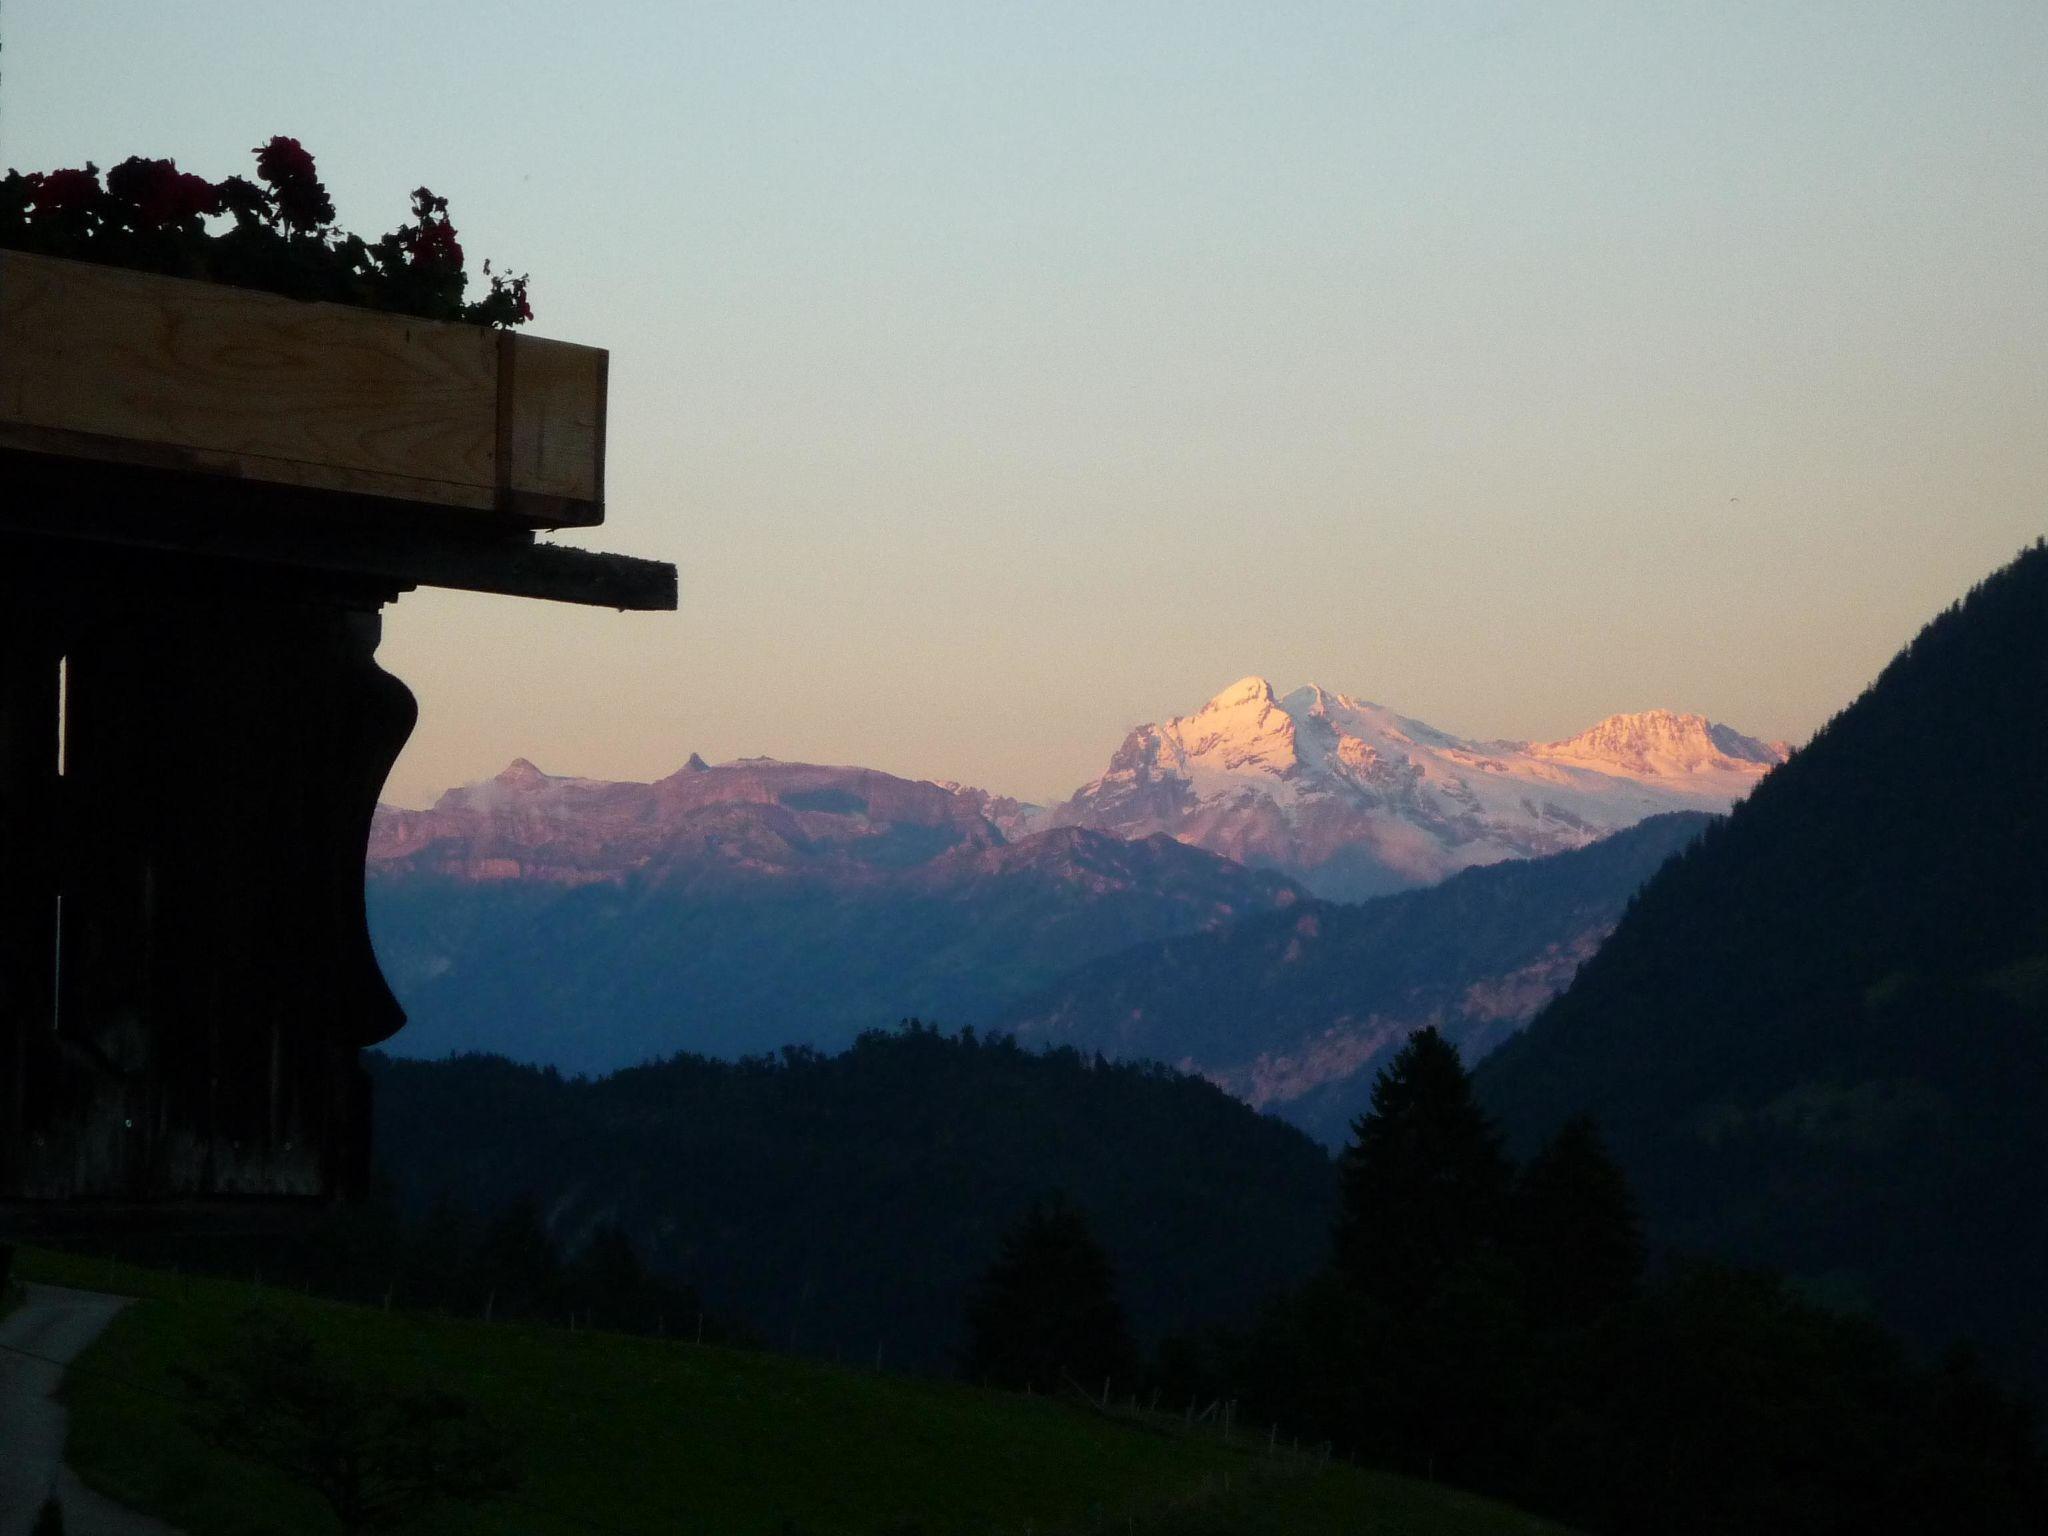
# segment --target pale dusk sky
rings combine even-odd
[[[612,349],[609,525],[575,541],[676,561],[682,611],[629,616],[449,594],[412,594],[388,613],[383,660],[420,694],[423,722],[390,787],[407,804],[526,755],[551,771],[653,778],[698,753],[851,762],[1046,799],[1094,775],[1130,724],[1186,711],[1246,672],[1358,694],[1468,736],[1557,738],[1622,709],[1695,709],[1753,734],[1802,740],[1930,616],[2048,526],[2048,5],[2022,3],[1384,4],[356,4],[7,0],[0,12],[0,163],[26,170],[161,154],[209,177],[250,170],[250,145],[289,133],[314,152],[348,226],[371,236],[400,222],[415,184],[446,195],[468,251],[532,273],[538,331]]]

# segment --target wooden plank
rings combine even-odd
[[[512,493],[575,502],[602,501],[608,355],[604,350],[543,338],[502,333],[500,345],[499,467],[501,484]]]
[[[553,509],[506,507],[504,494],[494,488],[453,484],[367,470],[346,470],[247,453],[179,447],[158,442],[108,437],[51,427],[21,426],[0,421],[0,452],[11,451],[64,460],[79,460],[276,487],[286,493],[295,488],[377,499],[424,503],[479,512],[507,511],[504,522],[516,529],[574,525],[578,507],[569,507],[557,518]]]
[[[605,353],[598,349],[202,283],[12,252],[0,252],[0,442],[31,451],[497,513],[493,520],[518,526],[586,525],[602,520]]]
[[[388,474],[473,488],[495,484],[496,339],[486,332],[106,267],[0,253],[0,416],[12,422],[208,452]]]

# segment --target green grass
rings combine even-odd
[[[1183,1432],[1176,1421],[1102,1415],[1078,1406],[785,1358],[675,1342],[378,1312],[236,1283],[182,1277],[38,1251],[20,1256],[23,1277],[139,1296],[77,1365],[66,1391],[72,1414],[69,1460],[91,1485],[199,1536],[309,1536],[338,1529],[316,1500],[269,1471],[215,1452],[187,1426],[175,1369],[217,1359],[252,1306],[289,1314],[337,1358],[398,1381],[430,1381],[468,1395],[518,1438],[525,1480],[516,1501],[480,1510],[439,1509],[415,1528],[450,1533],[701,1532],[724,1536],[928,1536],[1146,1532],[1159,1536],[1563,1536],[1558,1528],[1481,1499],[1415,1482]]]

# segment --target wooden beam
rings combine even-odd
[[[125,551],[151,551],[237,565],[361,578],[399,590],[427,586],[636,611],[673,611],[679,603],[675,566],[647,559],[530,542],[463,540],[444,536],[334,535],[273,530],[215,531],[194,539],[182,539],[159,526],[139,533],[95,526],[54,535],[0,512],[0,542],[8,533],[22,536],[46,547],[61,544],[76,551],[98,546]]]
[[[663,562],[537,543],[530,531],[512,529],[483,536],[459,517],[433,518],[357,498],[267,485],[229,484],[126,466],[84,464],[0,451],[0,533],[78,549],[152,551],[287,573],[294,571],[355,578],[392,590],[432,586],[635,611],[669,611],[677,606],[676,568]]]

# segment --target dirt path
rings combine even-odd
[[[172,1527],[118,1505],[84,1487],[62,1462],[67,1414],[55,1397],[66,1364],[84,1350],[128,1303],[126,1298],[30,1283],[23,1303],[0,1322],[0,1536],[28,1536],[45,1499],[54,1493],[63,1507],[66,1536],[176,1536]]]

